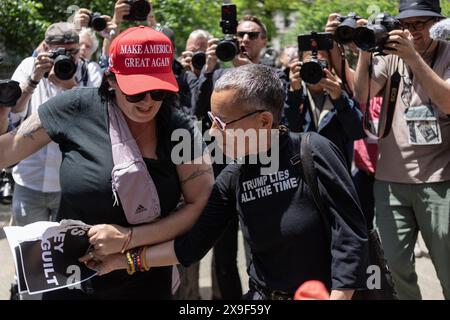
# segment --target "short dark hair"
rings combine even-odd
[[[283,84],[275,70],[271,67],[259,64],[248,64],[226,72],[216,81],[214,88],[215,93],[228,90],[237,90],[234,100],[234,104],[247,112],[251,112],[257,110],[262,110],[270,112],[273,116],[274,120],[274,128],[280,123],[285,99],[285,92]]]
[[[267,29],[263,22],[257,17],[252,15],[244,15],[239,22],[239,24],[240,24],[246,21],[250,21],[256,23],[261,29],[261,37],[265,39],[267,38]]]

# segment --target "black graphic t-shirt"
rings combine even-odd
[[[80,220],[88,224],[117,224],[123,226],[129,226],[121,205],[115,207],[111,181],[111,173],[113,166],[111,143],[109,133],[109,123],[107,103],[102,101],[96,88],[80,88],[65,92],[43,104],[39,109],[39,116],[44,128],[54,142],[59,144],[62,154],[62,161],[60,170],[61,200],[57,219],[69,219]],[[177,142],[171,142],[172,132],[177,129],[186,129],[191,133],[190,137],[194,137],[194,126],[190,119],[180,111],[163,104],[157,116],[157,159],[144,159],[156,187],[160,201],[162,218],[168,215],[178,206],[181,194],[181,186],[175,165],[171,160],[171,153]],[[101,294],[101,298],[115,299],[130,298],[142,298],[140,293],[145,293],[145,298],[163,298],[170,297],[172,266],[162,268],[153,268],[148,272],[129,275],[124,270],[116,271],[104,276],[92,278],[92,292]]]
[[[252,260],[248,271],[251,278],[260,285],[275,290],[280,290],[292,293],[306,280],[320,280],[330,289],[359,288],[365,287],[367,262],[367,228],[354,188],[342,157],[337,148],[328,140],[316,134],[311,135],[311,141],[321,192],[326,204],[330,209],[330,220],[332,227],[332,239],[330,245],[325,227],[317,210],[308,187],[301,177],[300,166],[291,164],[290,159],[299,152],[299,148],[288,133],[281,133],[280,138],[280,168],[274,175],[261,175],[261,165],[247,165],[230,164],[218,177],[207,206],[192,230],[175,240],[175,250],[179,262],[186,266],[202,258],[213,245],[234,214],[238,213],[244,237],[251,247]]]

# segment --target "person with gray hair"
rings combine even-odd
[[[312,199],[311,191],[304,179],[303,169],[293,160],[298,156],[300,141],[304,135],[290,133],[286,128],[278,126],[284,98],[284,88],[271,67],[253,64],[236,68],[234,72],[225,74],[216,82],[211,101],[212,134],[221,136],[220,147],[232,158],[242,157],[240,163],[235,162],[227,166],[218,177],[205,209],[191,230],[174,240],[144,248],[143,256],[149,267],[177,264],[187,266],[201,259],[213,246],[232,219],[239,218],[243,235],[251,250],[251,263],[248,269],[250,290],[243,298],[249,300],[292,299],[297,288],[303,283],[312,279],[322,281],[331,292],[330,299],[350,299],[355,289],[365,288],[368,250],[366,222],[359,206],[356,193],[342,156],[331,142],[315,133],[310,134],[310,145],[312,149],[320,191],[325,205],[329,207],[331,223],[331,240],[325,223]],[[127,261],[123,253],[101,257],[97,265],[88,265],[97,269],[100,275],[119,269],[127,269]],[[256,133],[263,137],[273,129],[273,139],[269,139],[266,146],[246,144],[242,155],[227,147],[238,144],[238,135]],[[278,160],[278,167],[267,175],[261,173],[268,166],[262,162],[261,154],[268,152],[268,147],[273,158]],[[253,164],[248,161],[253,156],[258,156],[258,162]]]
[[[29,57],[22,61],[13,74],[12,79],[20,83],[22,94],[11,110],[14,122],[25,120],[38,111],[41,105],[51,98],[75,87],[84,86],[99,87],[101,80],[101,75],[99,71],[91,74],[87,83],[83,81],[83,70],[80,55],[80,45],[79,36],[73,24],[66,22],[59,22],[51,25],[47,28],[42,49],[36,57]],[[13,211],[14,223],[18,225],[25,225],[37,221],[48,220],[55,217],[60,201],[59,169],[61,162],[61,153],[56,144],[51,143],[17,164],[13,170],[13,176],[16,183],[13,199]],[[66,61],[73,63],[73,69],[71,73],[57,72],[55,61],[62,54],[69,57]]]
[[[205,53],[208,47],[208,41],[213,37],[208,32],[204,30],[199,29],[193,31],[189,36],[186,42],[186,47],[184,52],[182,52],[181,59],[181,63],[183,67],[187,70],[192,72],[198,77],[206,61],[206,55]]]
[[[180,96],[180,104],[187,114],[194,114],[195,97],[198,86],[198,78],[206,60],[206,56],[205,53],[208,46],[208,42],[211,36],[207,31],[199,29],[192,31],[187,40],[185,49],[179,58],[179,62],[184,70],[178,75],[178,80],[180,88],[179,94]]]
[[[274,128],[280,124],[281,116],[284,104],[285,97],[285,93],[282,82],[279,78],[277,73],[271,68],[267,67],[259,67],[259,65],[248,65],[235,70],[237,72],[231,72],[225,73],[222,77],[218,79],[214,87],[214,92],[218,93],[229,90],[235,90],[237,94],[233,97],[235,106],[239,108],[237,111],[246,113],[255,111],[253,106],[257,106],[256,111],[266,111],[270,112],[273,118],[273,124]],[[214,118],[210,119],[214,122]]]
[[[79,31],[80,43],[80,56],[84,59],[88,61],[90,61],[92,57],[93,54],[97,51],[99,44],[99,42],[96,36],[94,31],[90,28],[82,28],[80,32]]]

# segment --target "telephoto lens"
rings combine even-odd
[[[347,44],[352,42],[354,37],[354,32],[357,27],[357,21],[361,18],[355,13],[350,13],[349,15],[345,17],[341,16],[336,19],[341,22],[337,29],[336,29],[334,37],[336,41],[337,42],[341,44]]]
[[[90,19],[89,24],[88,26],[92,28],[96,31],[100,32],[104,30],[107,26],[107,24],[106,20],[102,18],[100,13],[96,12],[90,15]]]
[[[51,58],[54,59],[54,70],[55,74],[59,79],[64,80],[68,80],[72,78],[76,72],[77,66],[72,57],[64,48],[60,48],[52,53]]]
[[[124,16],[123,19],[130,21],[146,21],[149,14],[151,10],[151,6],[149,2],[146,0],[130,0],[126,1],[130,6],[130,12],[129,14]]]
[[[389,33],[394,30],[402,30],[401,22],[388,14],[381,13],[377,16],[374,22],[363,27],[359,27],[355,29],[354,37],[354,41],[357,47],[364,51],[382,53],[385,44],[389,37]]]
[[[220,41],[217,45],[216,51],[216,55],[220,60],[225,62],[233,60],[240,52],[239,45],[239,43],[237,39],[233,37],[234,38],[226,38]]]
[[[200,51],[193,54],[192,59],[192,63],[193,67],[197,70],[201,70],[206,63],[206,56],[205,52]]]
[[[325,77],[325,73],[324,69],[329,67],[327,61],[325,60],[320,60],[315,58],[311,58],[311,60],[302,64],[300,71],[300,75],[302,80],[309,84],[316,84],[321,81],[321,79]]]

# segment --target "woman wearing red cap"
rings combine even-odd
[[[42,105],[38,114],[31,115],[16,132],[0,137],[0,168],[6,167],[21,160],[44,146],[52,140],[59,144],[63,157],[60,172],[62,195],[58,218],[80,220],[95,227],[90,229],[91,242],[96,249],[101,249],[104,244],[95,242],[102,239],[105,233],[121,236],[126,235],[118,251],[123,251],[132,246],[131,239],[140,239],[144,231],[146,243],[155,244],[172,239],[190,229],[205,205],[213,185],[213,177],[211,167],[205,164],[175,164],[170,158],[175,144],[171,140],[172,133],[178,129],[186,130],[194,136],[193,123],[175,108],[178,86],[172,71],[173,47],[169,39],[161,33],[150,28],[141,26],[125,30],[112,42],[110,52],[110,66],[105,75],[100,89],[88,88],[68,91]],[[82,290],[61,289],[43,294],[45,299],[170,299],[172,286],[172,267],[163,267],[131,275],[124,270],[114,272],[104,277],[95,277],[81,284]],[[117,145],[120,150],[133,150],[137,145],[143,165],[139,168],[138,161],[131,168],[137,168],[131,180],[127,178],[129,167],[123,167],[116,171],[117,163],[126,152],[117,154]],[[133,208],[136,196],[143,196],[153,200],[148,207],[141,204]],[[111,147],[115,135],[122,137],[130,133],[133,139],[123,140]],[[144,228],[126,228],[134,224],[153,221]],[[176,211],[182,197],[184,205]],[[123,187],[126,183],[130,186],[126,191]],[[143,213],[143,219],[136,218]],[[131,207],[133,216],[128,211]]]

